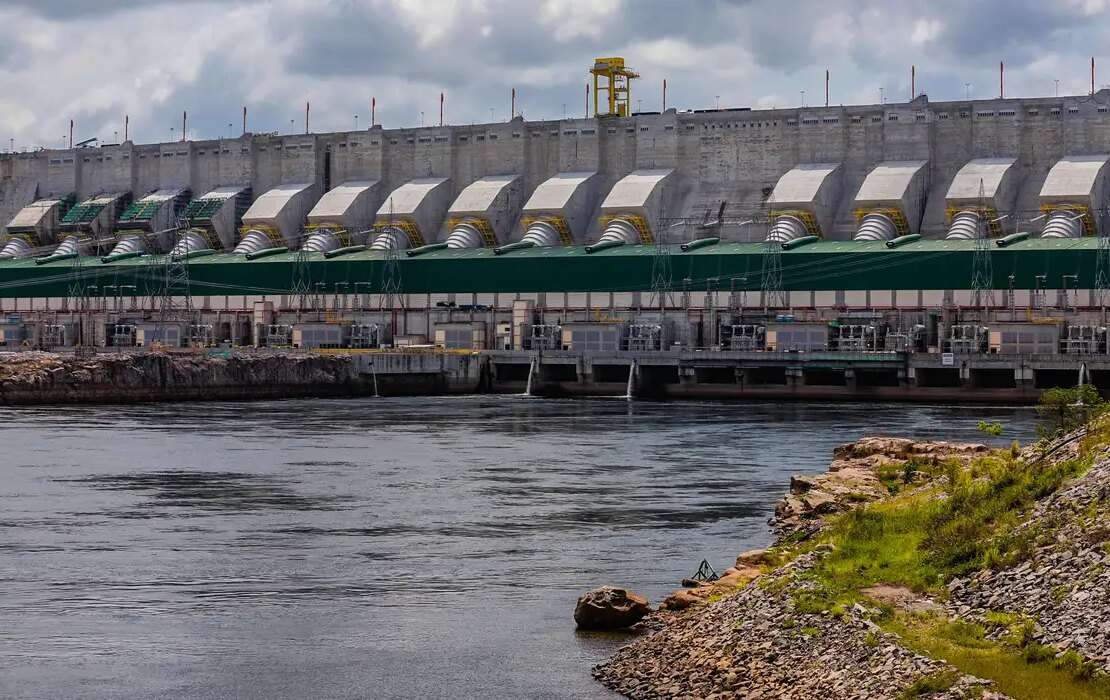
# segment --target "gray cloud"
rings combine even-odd
[[[312,99],[314,128],[350,128],[357,112],[366,126],[369,97],[378,96],[380,121],[389,126],[416,125],[421,109],[432,123],[440,90],[447,94],[447,121],[469,122],[507,116],[509,89],[519,89],[519,105],[529,119],[581,113],[587,71],[593,56],[622,54],[645,75],[634,91],[646,108],[657,108],[662,77],[670,80],[672,106],[705,107],[720,95],[723,104],[797,104],[801,89],[814,96],[823,90],[824,68],[833,72],[833,102],[875,100],[880,87],[894,97],[908,94],[909,64],[918,65],[919,84],[935,99],[961,98],[965,81],[983,86],[979,96],[991,95],[997,82],[997,60],[1007,61],[1009,94],[1044,94],[1058,77],[1062,90],[1085,91],[1087,58],[1110,41],[1109,11],[1096,0],[1013,0],[889,2],[799,0],[777,3],[737,0],[532,0],[461,0],[451,3],[429,0],[423,9],[395,0],[201,0],[181,2],[130,0],[8,0],[0,9],[0,144],[13,136],[19,144],[56,143],[69,118],[77,119],[81,133],[110,137],[127,113],[140,140],[164,139],[188,108],[192,134],[212,137],[238,131],[240,108],[249,104],[253,130],[288,130],[291,117],[299,125],[305,99]]]

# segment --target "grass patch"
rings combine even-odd
[[[901,700],[910,700],[949,690],[959,679],[959,674],[953,671],[931,674],[917,680],[901,694]]]
[[[1018,700],[1092,700],[1110,698],[1110,679],[1090,679],[1090,667],[1078,655],[1065,653],[1058,658],[1055,650],[1032,643],[1021,649],[988,640],[984,637],[982,628],[968,623],[954,623],[933,617],[899,615],[881,624],[886,630],[899,635],[908,647],[922,654],[947,661],[964,673],[993,680],[998,690]]]
[[[1018,460],[1016,449],[997,450],[967,466],[954,462],[932,465],[890,466],[880,471],[880,478],[892,497],[839,515],[808,548],[831,545],[831,550],[814,568],[800,575],[792,594],[797,614],[837,615],[864,597],[861,590],[881,583],[943,598],[947,595],[946,582],[988,568],[1010,567],[1028,558],[1055,524],[1049,520],[1037,526],[1022,526],[1023,516],[1038,500],[1058,490],[1067,479],[1080,475],[1089,467],[1093,450],[1105,443],[1084,444],[1079,457],[1057,463],[1039,460],[1026,463]],[[1091,677],[1092,667],[1081,656],[1038,645],[1032,638],[1033,622],[1020,616],[997,613],[987,618],[987,625],[1006,628],[1007,633],[1001,641],[988,640],[982,625],[896,613],[888,606],[875,618],[917,652],[947,661],[965,673],[994,680],[999,690],[1018,699],[1110,698],[1110,680]],[[947,677],[926,677],[907,691],[907,698],[939,692]],[[918,486],[911,490],[904,488],[912,482]]]
[[[1018,462],[1006,449],[977,460],[969,469],[955,462],[943,465],[945,476],[933,485],[852,510],[836,519],[821,539],[835,548],[811,574],[808,589],[794,595],[799,612],[816,613],[859,600],[859,590],[877,584],[903,586],[920,593],[946,594],[944,584],[953,578],[987,568],[1005,568],[1030,557],[1043,531],[1035,527],[1018,527],[1023,513],[1038,499],[1055,491],[1065,480],[1081,473],[1090,463],[1085,457],[1054,464]]]
[[[1035,528],[1016,528],[1021,516],[1035,501],[1056,491],[1065,480],[1081,473],[1090,463],[1082,458],[1064,461],[1058,464],[1044,463],[1022,464],[1005,453],[997,453],[977,461],[972,469],[962,469],[957,465],[950,468],[944,487],[947,497],[939,503],[928,524],[928,534],[922,544],[932,565],[948,579],[982,569],[1011,566],[1028,557],[1033,550],[1037,533]]]

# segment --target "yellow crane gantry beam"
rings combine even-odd
[[[631,115],[631,80],[641,76],[627,67],[622,57],[603,57],[596,59],[590,72],[593,77],[594,105],[595,116],[616,115],[621,117]],[[603,110],[600,95],[603,90],[606,94],[607,107]]]

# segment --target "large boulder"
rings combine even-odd
[[[579,629],[605,630],[626,628],[636,623],[651,611],[647,599],[621,588],[610,586],[603,586],[585,594],[578,599],[574,613],[574,618]]]

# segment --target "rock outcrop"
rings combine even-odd
[[[232,399],[302,396],[351,395],[364,388],[349,358],[341,356],[267,352],[233,354],[225,357],[189,352],[175,353],[155,352],[128,354],[99,354],[88,358],[39,352],[0,353],[0,404],[80,403],[122,403],[140,401]]]
[[[579,629],[596,630],[610,630],[627,628],[643,619],[651,610],[647,599],[621,588],[610,586],[602,586],[585,594],[578,599],[574,613],[574,618]]]
[[[770,524],[779,536],[812,534],[823,527],[828,516],[844,512],[856,506],[889,496],[889,490],[881,478],[884,473],[892,474],[907,483],[926,478],[927,470],[949,460],[955,460],[965,464],[988,450],[985,445],[973,443],[923,442],[901,438],[867,437],[855,442],[842,445],[834,449],[833,459],[826,473],[815,475],[796,475],[791,477],[790,492],[777,503]]]

